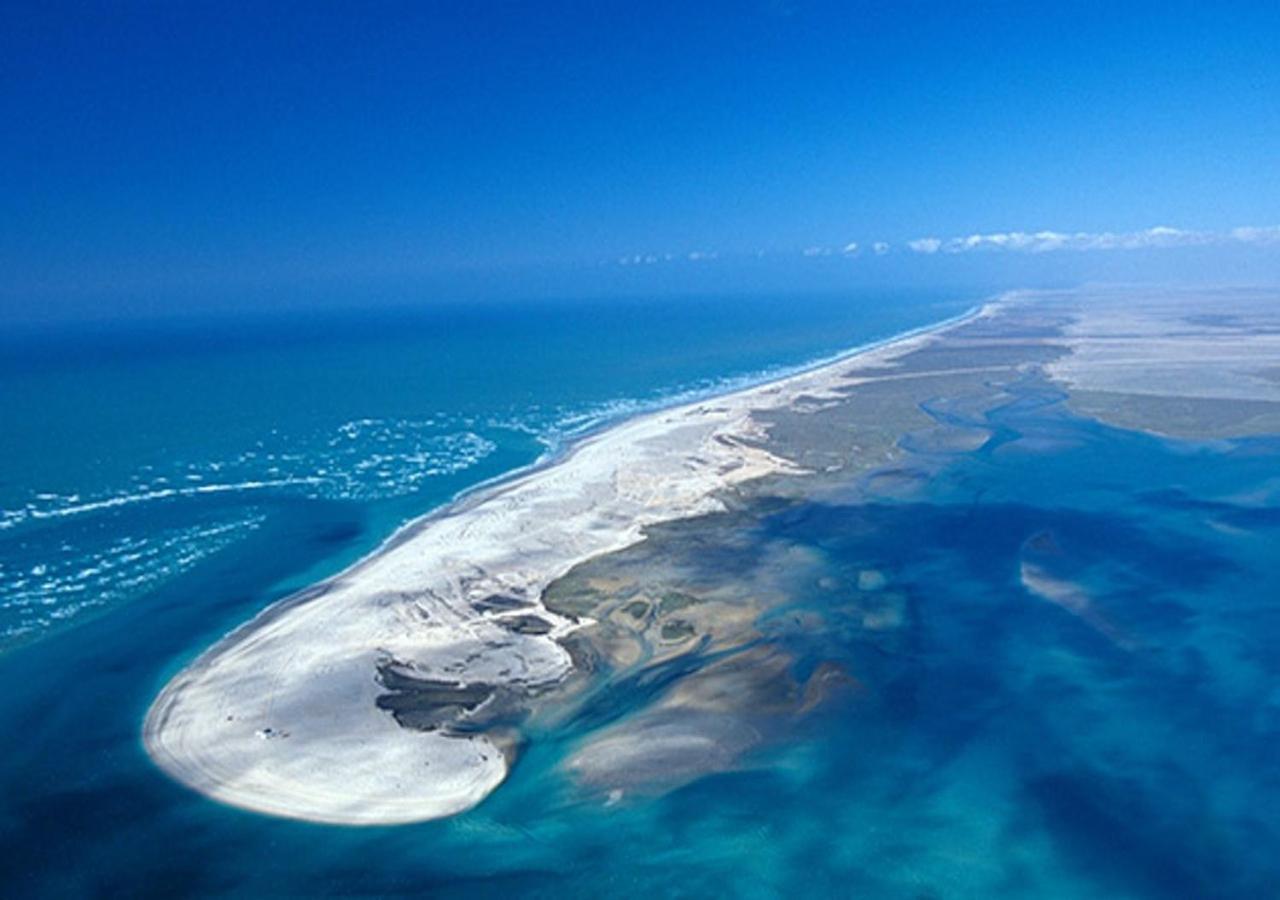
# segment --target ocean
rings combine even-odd
[[[0,337],[5,474],[0,486],[0,649],[27,642],[145,595],[277,520],[278,508],[342,507],[352,522],[348,556],[369,550],[399,525],[474,485],[531,464],[577,434],[647,408],[747,384],[960,310],[972,297],[905,294],[460,305],[424,309],[137,324]]]
[[[1273,648],[1280,635],[1280,439],[1184,442],[1113,428],[1072,414],[1046,382],[1030,378],[994,410],[925,405],[935,419],[991,433],[979,447],[903,441],[920,483],[906,495],[870,479],[739,525],[700,526],[676,567],[703,579],[766,578],[789,598],[757,626],[807,673],[832,661],[851,676],[851,690],[730,770],[615,805],[568,790],[560,766],[587,730],[645,707],[654,685],[620,685],[589,715],[531,735],[507,782],[471,812],[412,826],[351,828],[282,820],[218,805],[168,780],[149,763],[138,738],[144,712],[161,686],[212,641],[268,604],[370,552],[401,523],[474,486],[552,455],[577,435],[643,409],[748,383],[962,311],[982,298],[958,293],[450,306],[412,313],[164,324],[95,334],[29,335],[3,352],[5,453],[0,721],[8,741],[0,767],[0,871],[4,896],[469,896],[1239,897],[1275,896],[1280,885],[1280,665]],[[878,631],[830,588],[868,581],[900,622]],[[1094,602],[1075,610],[1028,590],[1028,578],[1080,587]]]
[[[335,572],[374,549],[400,525],[464,491],[547,458],[575,436],[644,410],[766,379],[871,341],[952,316],[982,298],[960,291],[468,304],[444,302],[419,308],[110,323],[0,333],[0,421],[4,421],[0,522],[0,715],[11,744],[0,770],[0,868],[9,893],[76,895],[110,894],[380,892],[361,879],[353,847],[381,854],[422,831],[347,832],[267,819],[217,806],[169,783],[147,760],[137,738],[142,716],[160,684],[208,644],[271,602]],[[485,820],[464,817],[441,828],[472,830]],[[416,860],[399,882],[410,885],[424,877]],[[463,876],[446,864],[429,881]]]

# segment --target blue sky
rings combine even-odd
[[[1280,225],[1280,3],[816,3],[779,1],[729,4],[510,3],[5,3],[0,14],[0,178],[0,309],[9,320],[373,298],[734,289],[747,285],[838,285],[1182,274],[1178,266],[1270,276],[1280,252],[1280,233],[1232,230]],[[971,254],[951,238],[1047,231],[1077,239],[979,243]],[[909,245],[928,237],[944,242],[935,254]],[[1170,239],[1157,225],[1190,233]]]

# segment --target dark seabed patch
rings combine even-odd
[[[731,514],[655,527],[644,544],[582,566],[563,582],[564,611],[608,610],[599,627],[630,633],[662,621],[664,596],[679,596],[677,615],[699,629],[698,607],[717,603],[722,630],[698,631],[702,641],[655,662],[642,655],[625,671],[600,668],[604,680],[562,732],[544,738],[570,756],[628,722],[640,722],[637,739],[680,718],[682,734],[702,734],[724,757],[704,753],[704,777],[688,782],[687,758],[627,751],[592,769],[593,786],[629,790],[645,778],[677,787],[659,798],[612,808],[610,822],[657,815],[673,835],[656,857],[680,859],[680,842],[711,854],[690,865],[707,884],[742,885],[732,871],[746,852],[761,854],[748,868],[773,885],[808,884],[889,896],[1221,896],[1262,896],[1280,886],[1280,857],[1259,847],[1280,848],[1280,767],[1271,751],[1280,719],[1273,641],[1279,637],[1280,562],[1268,550],[1275,508],[1263,500],[1227,501],[1268,485],[1278,457],[1255,444],[1247,455],[1234,445],[1195,449],[1074,418],[1054,395],[1019,397],[982,417],[1008,447],[1052,434],[1027,452],[1006,453],[985,444],[954,459],[908,500],[886,500],[869,478],[844,502],[740,502]],[[734,682],[698,720],[676,701],[691,684],[715,683],[714,666],[761,651],[785,662],[786,680],[802,686],[818,672],[839,672],[845,686],[814,707],[792,692],[785,716],[762,716],[756,694]],[[723,631],[737,611],[746,615],[741,631]],[[633,867],[637,883],[659,883],[650,871]],[[739,741],[727,723],[756,733]]]

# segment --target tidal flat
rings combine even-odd
[[[629,868],[631,887],[662,885],[674,866],[688,867],[691,892],[717,885],[748,894],[807,884],[897,896],[1003,895],[1260,896],[1280,885],[1280,767],[1271,751],[1280,723],[1274,654],[1280,586],[1280,445],[1270,425],[1280,411],[1274,298],[1250,292],[1099,291],[1007,296],[960,320],[783,381],[649,416],[589,439],[545,471],[573,474],[554,492],[538,471],[418,524],[316,595],[246,625],[173,680],[147,717],[146,746],[164,769],[208,795],[270,813],[356,824],[479,815],[497,829],[478,840],[499,846],[523,833],[564,845],[544,858],[547,893],[592,883],[593,865],[560,868],[547,860],[571,853],[608,865],[615,854],[591,834],[607,825],[615,841],[645,843],[650,858]],[[269,679],[289,679],[288,704],[273,699]],[[336,727],[307,734],[311,716]],[[239,665],[261,680],[246,690]]]

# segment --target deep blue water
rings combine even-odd
[[[874,478],[849,487],[846,496],[786,508],[762,519],[733,551],[753,560],[790,559],[779,548],[802,548],[806,566],[778,573],[794,602],[760,625],[806,669],[834,659],[860,688],[730,772],[703,778],[668,794],[609,807],[575,797],[555,770],[578,734],[536,734],[508,781],[476,810],[447,821],[398,828],[348,829],[283,821],[217,806],[171,783],[151,767],[137,742],[140,719],[159,685],[212,639],[273,599],[369,550],[399,521],[480,480],[529,462],[572,430],[612,412],[809,359],[957,312],[973,298],[844,298],[451,310],[372,322],[259,323],[261,327],[26,342],[4,361],[5,464],[4,510],[39,510],[0,531],[4,586],[63,555],[113,559],[126,536],[171,561],[148,582],[14,638],[1,657],[0,870],[5,896],[376,896],[823,895],[883,897],[1274,897],[1280,884],[1280,654],[1280,441],[1196,444],[1162,441],[1071,417],[1046,386],[1029,383],[1011,403],[975,419],[994,436],[972,453],[910,447],[928,476],[911,491],[881,492]],[[891,633],[862,627],[829,590],[870,567],[884,574],[906,617]],[[1030,593],[1019,578],[1026,563],[1080,588],[1090,603],[1083,615]],[[181,492],[69,513],[102,499],[161,493],[177,483]],[[621,685],[609,699],[617,714],[644,702]],[[52,608],[98,590],[90,573],[85,591],[50,594]],[[964,425],[967,413],[946,407],[934,415]],[[689,564],[723,562],[703,545]],[[194,492],[198,484],[245,485],[235,490]],[[183,549],[183,533],[206,552]]]

